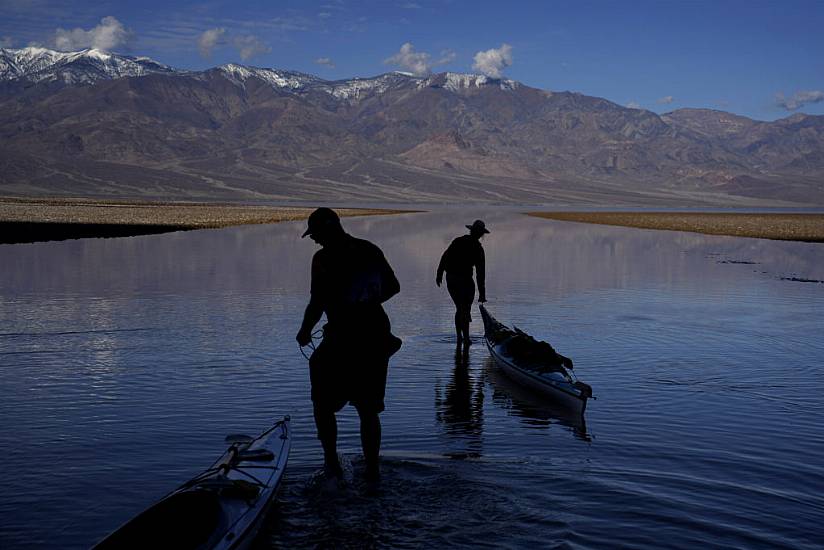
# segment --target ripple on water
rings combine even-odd
[[[313,247],[300,239],[301,223],[120,239],[71,241],[0,247],[0,447],[8,475],[0,499],[0,547],[85,547],[206,466],[223,451],[225,433],[260,431],[284,413],[291,413],[294,442],[283,490],[260,541],[260,547],[393,547],[450,546],[636,548],[771,547],[816,548],[822,539],[824,427],[823,322],[821,286],[776,280],[781,273],[815,280],[824,277],[824,247],[533,220],[503,211],[467,215],[484,219],[494,232],[486,240],[489,307],[500,320],[521,327],[573,359],[579,377],[593,386],[596,397],[583,417],[574,417],[508,379],[490,360],[480,338],[480,317],[471,326],[476,341],[466,357],[455,353],[452,309],[445,290],[434,285],[434,265],[449,240],[464,229],[451,212],[345,221],[346,228],[381,245],[398,274],[404,291],[386,306],[405,347],[392,359],[383,424],[384,482],[376,495],[362,485],[357,414],[349,407],[340,413],[339,447],[347,465],[347,486],[329,493],[318,480],[321,452],[314,433],[306,363],[293,340],[308,292],[307,272]],[[755,261],[759,266],[717,264],[718,257]]]

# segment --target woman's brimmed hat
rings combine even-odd
[[[486,229],[485,225],[483,221],[478,219],[474,221],[471,225],[465,225],[472,232],[479,232],[483,234],[487,234],[491,232]]]

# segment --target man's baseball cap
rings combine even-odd
[[[321,207],[312,212],[308,219],[308,226],[305,232],[303,233],[302,238],[324,228],[333,226],[340,227],[340,218],[331,208]]]

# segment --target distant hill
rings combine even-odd
[[[330,81],[299,72],[228,65],[198,72],[176,70],[147,58],[122,56],[91,50],[67,53],[35,48],[0,50],[0,194],[262,200],[448,202],[459,201],[623,205],[824,205],[824,117],[799,114],[773,122],[763,122],[724,112],[701,109],[682,109],[662,115],[575,93],[538,90],[514,81],[468,74],[442,73],[423,78],[394,72],[371,78]]]

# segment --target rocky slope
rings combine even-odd
[[[177,71],[150,60],[84,51],[61,55],[39,52],[24,64],[19,50],[0,50],[0,193],[266,199],[408,201],[479,201],[623,204],[722,204],[737,205],[824,204],[824,116],[795,115],[775,122],[761,122],[718,111],[685,108],[661,116],[577,93],[540,91],[517,82],[464,74],[444,73],[422,78],[395,72],[373,78],[330,81],[298,72],[227,65],[200,72]]]

